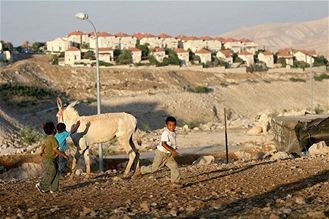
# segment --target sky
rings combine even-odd
[[[79,30],[87,32],[91,32],[92,28],[87,22],[79,20],[73,17],[76,13],[81,11],[87,13],[95,25],[98,31],[104,31],[112,33],[119,32],[133,33],[136,32],[149,32],[155,34],[163,32],[174,35],[180,34],[193,35],[219,35],[243,27],[252,26],[260,24],[286,22],[299,22],[319,19],[328,16],[328,1],[206,1],[103,1],[32,1],[0,0],[0,39],[11,42],[16,46],[25,41],[33,42],[36,41],[45,41],[64,36],[69,32],[75,30]]]

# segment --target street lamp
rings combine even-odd
[[[75,17],[78,19],[88,21],[92,26],[94,30],[96,46],[95,50],[96,62],[96,78],[97,96],[97,113],[98,115],[101,114],[101,107],[100,88],[100,84],[99,65],[99,60],[98,41],[98,37],[97,32],[95,26],[86,13],[80,12],[75,15]],[[103,172],[103,155],[102,144],[99,144],[99,168],[100,172]]]

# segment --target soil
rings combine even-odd
[[[321,156],[317,157],[305,157],[280,161],[264,161],[236,162],[227,164],[219,163],[197,166],[180,166],[183,188],[173,188],[169,182],[169,172],[165,169],[151,175],[146,175],[136,179],[123,179],[114,172],[109,171],[104,174],[93,175],[92,179],[86,179],[77,176],[74,180],[65,179],[60,181],[62,192],[55,194],[46,193],[41,195],[35,188],[36,179],[6,183],[2,183],[0,189],[1,202],[0,207],[1,218],[9,217],[30,218],[75,218],[79,217],[86,218],[146,218],[160,217],[219,218],[324,218],[329,217],[329,156]]]

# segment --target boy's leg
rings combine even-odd
[[[59,174],[62,176],[66,175],[65,174],[66,167],[67,163],[67,160],[63,157],[59,157],[58,168],[59,166],[58,170],[59,168]]]
[[[178,167],[178,165],[174,158],[175,157],[170,157],[166,163],[165,165],[170,169],[171,173],[171,182],[176,183],[178,183],[180,180],[180,173]]]
[[[40,188],[44,191],[46,191],[52,183],[53,180],[56,172],[55,168],[54,161],[50,160],[45,160],[43,163],[43,172],[42,177],[40,183]]]
[[[160,166],[166,157],[165,153],[162,152],[158,150],[155,151],[155,156],[152,164],[148,166],[142,166],[141,169],[141,174],[143,175],[148,173],[152,173],[158,170]]]
[[[54,167],[54,172],[55,170],[51,184],[51,191],[55,192],[59,190],[59,178],[60,174],[58,170],[59,168],[58,169],[58,164],[55,162],[53,163]]]

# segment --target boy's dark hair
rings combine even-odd
[[[57,126],[57,131],[60,133],[66,131],[66,125],[63,123],[58,123]]]
[[[46,134],[49,135],[53,134],[55,129],[55,126],[53,122],[46,122],[44,125],[43,129]]]
[[[171,116],[170,116],[166,118],[166,124],[168,124],[168,122],[172,122],[176,123],[176,118]]]

